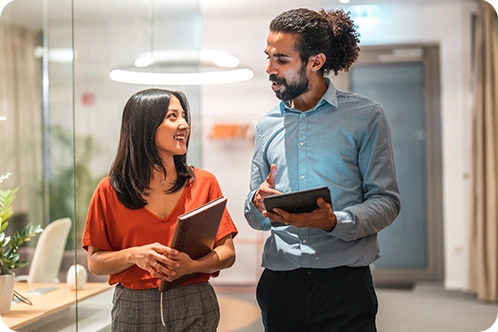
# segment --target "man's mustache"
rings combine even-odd
[[[269,80],[273,82],[285,85],[286,83],[286,82],[285,78],[280,78],[275,75],[276,74],[272,74],[270,75],[269,76]]]

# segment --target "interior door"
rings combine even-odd
[[[410,286],[420,280],[443,280],[442,209],[442,195],[441,138],[439,90],[439,59],[437,46],[411,45],[395,46],[363,47],[358,61],[347,74],[333,79],[335,86],[367,96],[381,103],[385,108],[391,127],[397,175],[401,196],[401,213],[393,224],[379,233],[379,240],[382,257],[371,265],[376,286]]]

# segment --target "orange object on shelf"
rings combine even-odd
[[[249,131],[249,124],[226,124],[220,123],[213,126],[209,135],[209,138],[214,139],[250,139],[252,138]]]

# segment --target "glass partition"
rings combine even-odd
[[[21,323],[14,326],[16,331],[52,331],[66,328],[78,330],[106,328],[110,322],[111,294],[104,287],[91,292],[93,284],[106,285],[107,277],[97,277],[87,271],[86,252],[80,246],[89,201],[97,184],[107,173],[114,156],[118,141],[123,106],[132,94],[154,84],[127,84],[111,80],[108,75],[112,70],[134,67],[135,60],[144,54],[165,50],[199,50],[202,42],[202,24],[197,0],[170,2],[158,0],[136,1],[128,0],[84,1],[40,0],[14,0],[5,7],[0,17],[0,174],[11,172],[11,177],[2,183],[2,187],[20,187],[13,205],[14,212],[7,233],[19,230],[28,223],[39,224],[45,229],[57,219],[70,218],[71,228],[64,242],[61,263],[56,277],[60,280],[58,288],[77,288],[71,295],[77,304],[73,305],[69,314],[54,318],[52,324],[41,321],[25,326]],[[200,123],[200,87],[195,85],[161,86],[186,92],[190,102],[194,125]],[[200,151],[201,141],[200,126],[193,126],[189,152],[189,164],[201,167]],[[37,237],[22,249],[22,257],[31,263],[27,266],[16,270],[16,275],[29,275],[33,256],[39,242]],[[87,282],[73,285],[78,279],[69,273],[70,265],[82,265],[87,273]],[[153,74],[164,69],[158,63],[142,69]],[[10,311],[20,310],[21,304],[14,304]],[[197,70],[199,65],[194,62],[190,64],[192,70]]]

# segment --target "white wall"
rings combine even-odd
[[[470,97],[470,30],[472,3],[463,1],[420,7],[416,5],[399,5],[381,6],[381,21],[376,25],[360,27],[361,45],[370,45],[408,43],[435,43],[440,45],[441,66],[442,118],[443,187],[445,286],[450,289],[468,290],[469,250],[470,188],[470,130],[471,118]],[[257,281],[262,244],[267,234],[249,229],[243,216],[243,203],[249,187],[249,170],[252,151],[252,142],[243,140],[233,141],[210,140],[208,136],[210,128],[216,122],[235,123],[255,123],[259,117],[269,110],[278,102],[271,91],[269,82],[265,72],[266,58],[264,51],[269,22],[273,17],[203,18],[204,47],[224,49],[238,56],[243,64],[250,66],[256,74],[251,81],[233,84],[201,87],[201,103],[203,126],[203,167],[217,176],[229,201],[229,208],[240,232],[236,242],[238,257],[235,267],[223,273],[220,282],[248,283]]]

